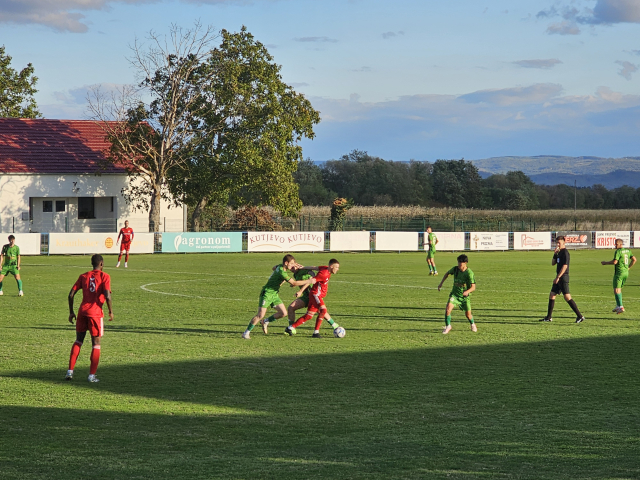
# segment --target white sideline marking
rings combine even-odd
[[[178,296],[182,297],[204,299],[217,300],[240,301],[250,301],[247,299],[238,299],[219,297],[205,297],[194,295],[190,295],[174,293],[164,292],[153,290],[147,287],[152,285],[167,284],[185,282],[192,282],[198,280],[177,280],[175,281],[155,282],[146,284],[140,286],[141,289],[148,292],[153,293],[172,296]]]

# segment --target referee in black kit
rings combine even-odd
[[[553,283],[549,297],[548,310],[547,315],[539,321],[552,322],[552,314],[555,303],[555,299],[558,294],[562,293],[566,301],[577,316],[575,323],[582,323],[585,319],[580,312],[575,302],[571,297],[569,287],[569,273],[570,255],[565,246],[565,236],[558,236],[556,240],[557,244],[551,264],[556,266],[556,277]]]

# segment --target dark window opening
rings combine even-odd
[[[65,200],[56,200],[56,212],[65,212],[65,208],[66,204]]]
[[[110,197],[111,201],[111,207],[110,211],[113,212],[114,210],[114,197]]]
[[[78,197],[78,219],[96,219],[95,214],[94,197]]]
[[[44,202],[43,200],[43,212],[46,213],[53,212],[53,201],[49,200],[45,200]]]

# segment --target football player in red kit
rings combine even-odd
[[[103,305],[106,301],[109,312],[109,321],[113,320],[111,293],[110,276],[102,271],[104,264],[102,256],[95,254],[91,259],[93,270],[81,275],[70,291],[68,298],[70,312],[68,321],[73,324],[73,320],[76,319],[76,339],[71,350],[69,366],[65,379],[70,381],[73,377],[74,368],[87,332],[89,330],[92,340],[92,350],[90,358],[90,374],[87,381],[94,383],[100,381],[95,377],[100,357],[100,339],[103,334]],[[84,296],[76,318],[74,311],[74,296],[81,289]]]
[[[312,318],[316,313],[318,314],[314,332],[312,338],[321,338],[319,331],[322,322],[327,314],[327,309],[324,303],[324,298],[327,293],[329,280],[332,274],[336,274],[339,269],[339,262],[335,259],[331,259],[328,266],[322,266],[318,268],[318,272],[312,279],[312,284],[309,296],[308,308],[306,314],[298,319],[290,326],[285,329],[285,334],[292,335],[296,333],[296,329],[304,323]]]
[[[120,265],[123,252],[126,252],[125,261],[125,268],[129,267],[128,266],[129,252],[134,235],[133,229],[129,227],[129,222],[127,219],[124,224],[125,226],[120,230],[116,244],[120,243],[120,238],[122,237],[120,252],[117,263],[116,267],[117,269]]]

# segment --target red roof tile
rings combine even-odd
[[[106,168],[101,163],[105,158],[104,152],[109,148],[109,144],[105,139],[105,134],[98,121],[34,119],[0,118],[0,173],[58,174],[63,173],[88,174],[100,173],[125,173],[124,169],[115,167],[111,165]]]

